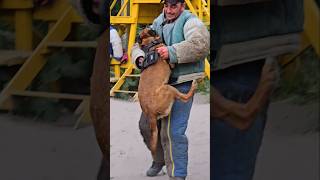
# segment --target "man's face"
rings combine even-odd
[[[175,4],[165,3],[164,6],[164,12],[167,20],[172,20],[178,17],[184,9],[185,7],[184,3],[179,2]]]

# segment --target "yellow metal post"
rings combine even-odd
[[[198,7],[198,11],[200,21],[201,20],[203,20],[203,11],[202,4],[202,0],[197,0],[198,2],[197,1]]]
[[[114,65],[114,74],[116,79],[119,79],[121,75],[120,70],[120,65]]]
[[[209,80],[210,78],[210,65],[206,57],[205,62],[205,73],[208,78]]]
[[[130,15],[134,17],[135,21],[135,22],[130,25],[129,37],[128,44],[128,59],[130,63],[131,61],[131,49],[133,46],[135,42],[136,34],[137,25],[139,10],[139,5],[137,4],[133,4],[132,1],[130,2],[131,10]]]
[[[23,9],[19,10],[16,10],[15,15],[15,38],[16,36],[15,42],[15,46],[17,50],[21,50],[30,51],[32,50],[32,38],[33,40],[32,31],[32,13],[31,9]]]
[[[110,91],[110,95],[113,96],[115,92],[125,92],[119,90],[125,81],[126,77],[128,77],[133,72],[134,66],[131,62],[131,49],[135,42],[136,32],[138,23],[143,24],[151,24],[156,17],[161,13],[162,8],[159,0],[122,0],[122,5],[119,11],[116,16],[111,16],[110,18],[111,24],[125,24],[129,26],[128,45],[128,63],[120,65],[122,68],[126,68],[125,72],[121,76],[117,82],[114,86]],[[186,0],[187,7],[193,14],[199,17],[206,25],[210,25],[209,17],[210,19],[210,12],[209,8],[210,2],[206,0]],[[205,63],[205,73],[210,79],[210,65],[206,58]],[[123,13],[127,7],[131,11],[127,14]],[[115,6],[116,0],[114,0],[112,4],[110,10]],[[116,77],[117,75],[117,67],[115,66],[114,71]],[[111,65],[117,65],[116,64],[111,61]]]
[[[307,36],[309,40],[314,48],[316,53],[320,56],[320,12],[319,8],[316,3],[315,0],[304,0],[304,10],[305,20],[304,29]]]
[[[6,87],[2,91],[0,95],[0,108],[2,108],[10,97],[13,91],[26,89],[45,64],[46,63],[45,59],[41,53],[46,49],[48,42],[55,41],[60,41],[64,40],[69,33],[71,28],[72,19],[74,16],[74,11],[70,6],[62,15],[53,28],[49,31],[47,35],[33,52],[32,54],[15,75]]]

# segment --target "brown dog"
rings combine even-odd
[[[139,83],[138,90],[138,96],[141,107],[143,112],[149,120],[151,133],[150,148],[152,155],[155,155],[158,137],[157,119],[158,120],[169,115],[173,104],[176,98],[183,101],[183,102],[187,102],[193,95],[196,89],[196,81],[193,82],[191,88],[187,94],[184,94],[180,92],[174,87],[167,84],[168,83],[171,71],[170,66],[165,59],[161,59],[159,56],[159,59],[153,64],[142,71]],[[160,39],[159,35],[156,35],[155,31],[148,29],[144,29],[139,36],[140,40],[139,44],[140,48],[144,48],[146,46],[150,46],[151,43]],[[165,45],[163,43],[159,43],[150,47],[149,51],[153,51],[160,47]]]

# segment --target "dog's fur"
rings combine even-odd
[[[93,0],[69,0],[70,2],[84,19],[87,24],[94,30],[98,31],[101,33],[97,43],[98,43],[94,60],[93,69],[92,75],[90,80],[91,82],[90,87],[91,91],[90,108],[90,112],[97,141],[103,155],[103,160],[102,158],[100,169],[98,173],[97,180],[104,180],[110,177],[110,173],[109,169],[110,165],[110,133],[109,135],[110,128],[109,105],[109,93],[105,93],[109,90],[109,81],[107,78],[109,75],[109,60],[108,49],[107,45],[109,41],[109,19],[107,15],[108,14],[107,10],[109,6],[109,1],[105,0],[100,0],[100,8],[101,10],[99,14],[95,14],[92,9],[93,5]]]
[[[168,85],[171,70],[168,63],[163,59],[159,58],[156,63],[150,66],[142,71],[139,83],[138,90],[138,96],[141,108],[143,112],[149,120],[149,123],[151,132],[150,149],[153,156],[156,152],[158,136],[157,120],[168,116],[171,110],[173,104],[176,98],[183,101],[183,102],[187,102],[193,95],[196,89],[196,81],[193,81],[191,88],[187,94],[182,93],[172,86]],[[156,39],[161,38],[157,35],[154,36],[155,32],[147,28],[141,32],[140,37],[141,41],[139,46],[147,45]],[[153,47],[156,48],[163,46],[163,44],[160,44]]]

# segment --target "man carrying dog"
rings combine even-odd
[[[203,76],[204,66],[204,60],[209,52],[209,33],[205,25],[195,16],[185,9],[185,4],[184,0],[164,0],[164,6],[163,11],[154,21],[151,28],[159,34],[165,46],[158,48],[157,52],[162,59],[166,59],[172,70],[169,83],[183,93],[188,92],[191,86],[193,80]],[[153,157],[153,161],[152,165],[147,171],[147,176],[155,176],[161,171],[163,166],[166,164],[167,172],[171,180],[184,180],[187,175],[188,153],[188,141],[185,133],[193,100],[191,99],[186,103],[176,100],[168,117],[158,122],[158,126],[160,130],[160,134],[157,147],[157,153]],[[141,133],[148,148],[150,149],[150,130],[149,123],[146,117],[142,114],[140,119],[139,126]],[[138,68],[142,67],[145,56],[145,53],[136,44],[132,49],[131,58]]]

